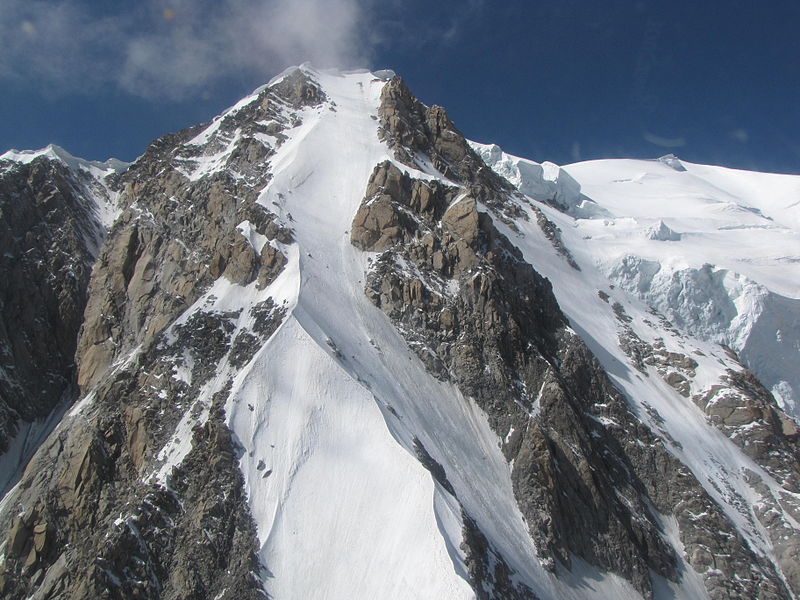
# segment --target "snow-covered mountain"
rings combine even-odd
[[[40,195],[73,183],[26,176],[28,165],[87,173],[98,183],[80,194],[86,206],[107,206],[109,232],[96,256],[77,345],[75,403],[35,453],[21,480],[0,502],[0,591],[8,598],[567,598],[794,598],[800,595],[800,473],[797,423],[799,178],[746,173],[682,163],[673,157],[655,161],[601,161],[560,167],[507,156],[499,148],[467,142],[440,107],[425,107],[391,71],[324,72],[305,66],[288,70],[206,124],[158,139],[133,165],[79,161],[59,149],[4,155],[0,166]],[[29,197],[11,196],[7,203],[31,204]]]
[[[579,163],[561,169],[506,155],[496,146],[473,145],[488,165],[509,178],[521,191],[578,218],[564,221],[569,247],[587,246],[603,274],[613,283],[634,294],[686,332],[698,338],[732,347],[743,361],[773,393],[781,408],[796,418],[800,417],[800,202],[800,177],[766,174],[684,163],[669,155],[656,161],[608,160]],[[535,169],[549,171],[550,178]],[[537,182],[551,184],[551,190]]]

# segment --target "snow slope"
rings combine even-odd
[[[294,232],[291,245],[267,240],[246,220],[237,227],[258,253],[266,242],[275,245],[289,261],[275,281],[260,291],[256,281],[241,287],[222,277],[167,329],[167,338],[199,311],[232,314],[233,334],[254,328],[250,308],[269,299],[287,312],[280,326],[242,369],[223,359],[158,454],[160,464],[142,477],[169,487],[171,472],[190,452],[193,428],[207,419],[215,395],[225,390],[227,423],[236,441],[250,510],[256,524],[262,584],[271,598],[425,598],[470,599],[478,596],[470,586],[464,538],[464,514],[470,517],[512,570],[514,582],[528,586],[542,600],[641,599],[629,583],[575,558],[571,573],[559,566],[557,576],[542,566],[513,493],[510,468],[483,412],[454,386],[432,377],[387,316],[364,295],[364,277],[374,256],[353,247],[349,230],[375,166],[386,159],[414,177],[446,179],[426,162],[422,173],[396,162],[378,135],[380,93],[391,72],[325,72],[302,66],[327,95],[326,103],[301,109],[267,163],[272,177],[257,199]],[[629,400],[632,409],[691,470],[757,553],[772,559],[776,548],[755,513],[767,493],[779,497],[785,490],[658,374],[638,371],[619,344],[622,310],[639,339],[697,359],[690,392],[706,390],[739,364],[719,347],[720,341],[736,348],[790,409],[800,385],[793,377],[797,350],[798,254],[798,181],[664,161],[605,161],[560,167],[507,156],[496,146],[474,146],[484,159],[530,198],[514,200],[530,217],[511,226],[494,221],[535,269],[550,279],[563,312]],[[241,130],[213,152],[179,164],[188,180],[198,181],[225,169]],[[652,576],[655,598],[708,598],[700,576],[685,564],[678,584]],[[30,161],[43,154],[104,180],[116,166],[78,160],[52,147],[41,152],[4,154],[6,160]],[[213,121],[187,145],[206,146],[217,137],[223,118],[257,99],[260,88]],[[571,267],[537,223],[537,210],[555,223],[579,270]],[[452,492],[433,477],[417,456],[420,447],[443,468]],[[683,555],[674,517],[663,517],[665,537]],[[91,393],[69,413],[76,419],[93,401]],[[142,351],[138,347],[112,367],[122,368]],[[683,332],[658,320],[653,307],[671,319]],[[185,365],[172,376],[189,381],[192,369]],[[758,490],[747,473],[756,473],[765,484]],[[778,515],[797,527],[790,514]]]
[[[770,555],[772,545],[753,512],[753,507],[761,498],[747,479],[747,471],[758,473],[778,498],[783,491],[780,484],[749,458],[727,437],[707,421],[703,412],[689,399],[681,396],[661,378],[637,372],[626,353],[615,343],[620,332],[620,325],[612,306],[615,301],[622,305],[639,337],[651,344],[662,338],[670,351],[690,353],[699,364],[693,390],[703,389],[717,381],[720,372],[736,366],[717,345],[671,333],[655,324],[647,305],[623,290],[610,288],[604,272],[595,265],[595,246],[572,228],[571,218],[544,206],[548,217],[562,229],[564,241],[582,270],[571,269],[539,229],[535,221],[518,223],[521,233],[505,231],[536,269],[551,280],[559,304],[574,328],[598,358],[617,387],[625,393],[636,415],[667,440],[669,450],[689,468],[759,553]],[[598,289],[610,295],[608,303],[597,295]]]
[[[627,314],[629,329],[648,344],[664,344],[667,351],[690,355],[698,363],[688,391],[692,394],[711,388],[726,370],[739,368],[717,343],[729,343],[773,391],[779,403],[796,417],[800,363],[800,287],[800,232],[796,226],[800,177],[748,173],[688,164],[680,171],[662,161],[615,160],[573,164],[564,168],[581,184],[581,192],[600,206],[602,217],[577,218],[551,206],[551,198],[521,205],[531,219],[518,221],[519,232],[497,224],[523,252],[525,259],[552,282],[559,305],[620,390],[624,392],[637,416],[665,439],[671,452],[688,466],[758,553],[772,558],[774,543],[759,521],[755,510],[767,499],[771,502],[786,494],[779,481],[769,475],[712,424],[690,398],[678,394],[653,368],[641,373],[616,341],[625,331],[617,312]],[[540,210],[559,228],[561,241],[569,250],[580,270],[571,267],[540,228],[534,210]],[[750,477],[754,471],[766,483],[767,491],[757,490]],[[501,168],[526,160],[501,155]],[[791,527],[798,528],[793,515],[784,511],[782,517]],[[685,589],[679,597],[696,597]]]
[[[515,580],[528,586],[543,600],[609,597],[634,599],[641,597],[627,582],[576,560],[573,571],[555,576],[541,566],[514,497],[508,465],[482,411],[455,388],[432,377],[386,316],[366,299],[363,279],[372,257],[351,246],[349,229],[376,163],[391,159],[389,150],[378,138],[376,115],[385,74],[320,72],[304,66],[326,93],[330,102],[301,111],[301,124],[285,132],[288,137],[270,160],[273,177],[258,199],[294,230],[295,243],[282,249],[290,261],[275,282],[260,292],[253,283],[243,288],[221,279],[178,320],[183,323],[195,310],[233,311],[270,298],[288,310],[282,325],[241,371],[223,364],[160,455],[166,461],[155,478],[168,483],[170,468],[185,456],[192,426],[206,417],[212,395],[235,376],[226,409],[228,423],[242,449],[240,461],[251,510],[257,526],[265,589],[273,598],[473,598],[462,548],[463,509],[516,573]],[[414,445],[419,444],[444,468],[455,497],[434,479],[418,459]],[[666,596],[703,597],[693,580],[679,586],[659,579],[655,584]],[[245,222],[239,228],[247,234],[258,251],[262,243]],[[245,309],[235,324],[240,328],[250,326]]]
[[[349,243],[349,228],[375,164],[390,157],[377,136],[375,115],[383,82],[368,74],[315,74],[337,109],[310,114],[272,161],[275,177],[259,201],[292,216],[300,256],[289,268],[299,285],[290,318],[260,352],[229,410],[231,426],[248,451],[241,460],[262,545],[261,557],[271,572],[265,588],[276,597],[472,598],[460,548],[462,523],[458,506],[419,462],[411,449],[417,435],[431,454],[445,465],[456,489],[470,485],[475,510],[488,515],[493,507],[506,506],[507,521],[494,525],[508,540],[515,540],[530,557],[531,542],[518,533],[525,530],[514,501],[505,462],[482,415],[453,389],[431,378],[384,315],[369,303],[363,291],[364,256]],[[257,466],[261,459],[272,472],[266,479]],[[494,480],[496,473],[506,474],[502,487]],[[490,459],[493,469],[481,466]]]
[[[682,163],[686,171],[677,171],[658,161],[614,160],[574,164],[564,168],[581,182],[584,193],[613,215],[610,219],[579,220],[576,224],[581,236],[589,238],[604,270],[614,282],[633,291],[679,326],[696,336],[731,346],[771,390],[786,411],[800,418],[800,177],[746,172],[723,168]],[[653,226],[658,220],[680,235],[680,242],[642,239],[641,228]],[[624,262],[632,256],[645,261],[645,276],[631,275]]]
[[[247,449],[241,461],[262,545],[261,556],[268,570],[266,590],[276,597],[335,598],[469,598],[475,595],[466,583],[461,544],[461,516],[454,498],[433,480],[415,457],[413,447],[415,437],[443,467],[462,504],[524,582],[544,599],[597,597],[597,591],[622,598],[639,596],[624,580],[585,569],[595,582],[596,590],[558,581],[540,566],[512,492],[508,466],[481,411],[454,388],[431,377],[384,314],[370,303],[362,290],[367,257],[350,245],[349,228],[375,164],[390,157],[378,140],[375,116],[382,82],[365,72],[346,75],[315,73],[324,90],[336,104],[336,111],[322,110],[304,117],[304,123],[272,160],[275,177],[259,201],[291,216],[300,253],[291,267],[299,287],[289,318],[255,359],[228,409],[231,426]],[[261,460],[271,474],[257,468]]]

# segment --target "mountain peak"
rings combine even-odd
[[[788,600],[800,592],[797,427],[772,394],[795,389],[797,302],[756,281],[760,273],[782,274],[739,258],[724,264],[721,240],[797,239],[785,222],[784,197],[765,199],[751,180],[686,163],[684,173],[656,161],[606,161],[561,167],[506,155],[500,148],[469,143],[441,106],[425,106],[392,71],[326,71],[303,65],[289,69],[209,122],[159,139],[112,183],[120,211],[87,278],[75,285],[86,307],[68,313],[70,327],[53,330],[71,343],[59,380],[72,407],[34,456],[17,487],[0,503],[0,528],[7,531],[0,592],[13,598],[62,593],[72,597],[325,598],[478,598],[522,600],[673,597]],[[4,207],[36,207],[54,219],[59,196],[84,190],[42,174],[57,168],[0,172]],[[34,363],[22,334],[4,343],[2,374]],[[29,244],[38,214],[8,226],[1,243]],[[50,273],[34,255],[29,263],[33,289],[49,290]],[[28,297],[25,289],[3,307],[4,323],[14,323]],[[0,256],[0,265],[13,275],[23,246]],[[647,237],[648,230],[669,238],[666,222],[683,235],[670,243]],[[62,265],[59,246],[43,244]],[[56,315],[60,296],[44,308]],[[52,225],[35,227],[45,238]]]

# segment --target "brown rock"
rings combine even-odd
[[[391,196],[384,194],[361,206],[355,216],[351,230],[351,242],[358,248],[368,251],[382,251],[402,239],[402,230],[398,225],[400,221],[399,215],[393,204]]]
[[[28,570],[32,570],[36,565],[38,561],[38,556],[35,548],[31,547],[31,548],[23,564],[23,569]]]
[[[0,159],[0,279],[3,283],[0,301],[0,404],[0,454],[6,451],[20,420],[30,422],[46,417],[58,402],[74,394],[71,388],[75,377],[74,360],[78,335],[86,302],[90,271],[96,257],[96,245],[105,237],[106,231],[97,216],[94,199],[86,193],[89,187],[99,185],[93,177],[82,171],[74,171],[61,162],[42,156],[25,165]],[[96,190],[101,196],[106,191]]]
[[[479,231],[478,227],[479,221],[477,206],[475,199],[469,196],[465,196],[450,206],[445,213],[442,220],[442,224],[445,230],[464,240],[468,245],[472,246],[477,240]]]
[[[8,542],[8,550],[11,556],[20,556],[25,550],[31,536],[31,532],[30,525],[26,521],[24,517],[19,517],[14,521],[9,533]]]
[[[690,384],[685,376],[675,371],[672,371],[665,375],[664,380],[672,387],[685,397],[688,397],[690,392]]]
[[[457,321],[455,316],[452,310],[445,308],[447,309],[442,310],[439,316],[439,321],[442,327],[446,329],[453,329],[456,325]]]
[[[39,555],[44,555],[47,553],[52,537],[48,529],[48,524],[45,522],[39,522],[33,529],[34,548]]]
[[[260,256],[260,266],[258,274],[258,281],[257,285],[258,289],[263,289],[272,283],[285,266],[288,261],[284,254],[267,242],[262,249]]]
[[[137,406],[130,409],[128,413],[127,424],[127,445],[130,457],[137,471],[141,471],[144,461],[148,438],[143,408]]]
[[[258,267],[255,251],[248,240],[238,231],[231,232],[230,251],[227,263],[223,275],[232,283],[244,286],[248,284],[254,280],[256,276]]]

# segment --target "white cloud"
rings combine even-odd
[[[364,4],[369,8],[372,24],[366,35],[370,36],[372,45],[397,49],[411,49],[418,51],[422,48],[434,54],[443,49],[452,48],[464,41],[466,32],[476,23],[489,4],[486,0],[462,0],[457,10],[444,9],[435,3],[431,3],[424,9],[420,8],[420,2],[410,2],[406,0],[364,0]]]
[[[101,14],[95,6],[80,0],[3,0],[0,4],[0,35],[5,47],[0,54],[0,78],[59,92],[91,91],[108,84],[142,97],[182,99],[232,79],[262,81],[286,66],[308,60],[321,66],[354,66],[367,64],[370,52],[369,38],[363,34],[367,10],[359,0],[147,0],[114,15]]]
[[[81,88],[80,79],[93,80],[95,70],[101,69],[106,57],[102,54],[95,56],[96,49],[111,45],[117,25],[104,17],[91,18],[80,5],[73,2],[53,2],[46,0],[4,0],[0,5],[0,37],[3,41],[3,50],[0,54],[0,78],[26,81],[45,88],[53,86]]]
[[[729,133],[730,138],[735,140],[741,143],[746,144],[749,140],[749,135],[746,129],[739,128],[734,130]]]
[[[642,138],[646,141],[654,145],[664,148],[678,148],[686,146],[687,142],[685,138],[681,137],[673,138],[662,137],[652,133],[645,131],[642,134]]]

